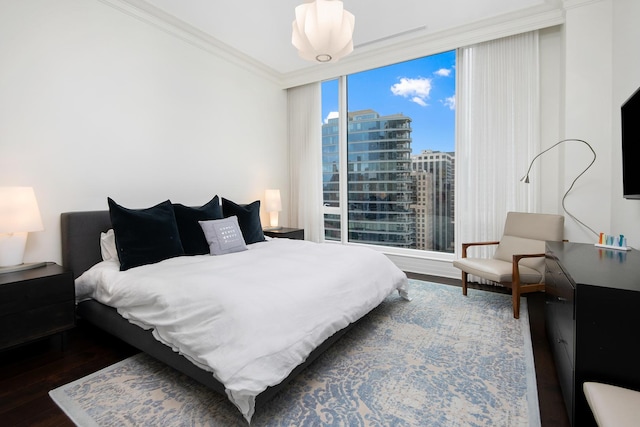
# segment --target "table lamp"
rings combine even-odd
[[[0,273],[39,267],[47,263],[22,264],[28,232],[40,231],[44,230],[33,188],[29,187],[0,187]]]
[[[268,230],[275,230],[283,228],[278,225],[279,217],[279,213],[282,209],[280,193],[280,189],[266,189],[265,192],[265,209],[270,215],[270,226],[265,228]]]

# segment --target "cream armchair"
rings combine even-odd
[[[474,275],[502,285],[512,289],[513,309],[514,318],[519,318],[521,294],[544,290],[544,269],[545,241],[563,241],[564,217],[560,215],[513,212],[508,212],[502,237],[500,241],[469,243],[463,243],[461,258],[454,261],[453,266],[462,270],[462,281],[463,295],[467,295],[467,278],[468,274]],[[471,258],[467,256],[470,246],[498,245],[492,258]]]

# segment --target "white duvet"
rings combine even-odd
[[[319,244],[299,240],[274,239],[251,245],[247,251],[219,256],[188,256],[174,258],[120,272],[116,261],[102,261],[76,279],[76,295],[79,300],[90,298],[116,308],[121,315],[137,325],[153,330],[154,336],[202,368],[210,371],[225,387],[229,398],[249,422],[254,412],[255,397],[268,387],[279,383],[319,345],[338,330],[359,319],[397,289],[408,300],[406,275],[381,253],[367,248],[333,244]]]

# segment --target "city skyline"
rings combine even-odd
[[[348,94],[347,107],[349,112],[370,109],[382,115],[401,114],[412,118],[412,154],[418,154],[425,150],[451,152],[455,151],[455,106],[456,54],[455,50],[354,74],[348,76]],[[337,101],[338,80],[332,80],[322,83],[322,119],[325,124],[329,118],[336,117],[338,108]]]
[[[411,118],[402,114],[382,116],[371,109],[348,112],[348,156],[347,173],[343,175],[338,172],[339,157],[338,118],[332,116],[322,128],[323,176],[323,203],[328,207],[339,207],[341,189],[339,184],[342,179],[347,179],[348,225],[348,241],[410,249],[453,252],[454,244],[454,153],[425,150],[419,154],[411,154]],[[341,241],[343,224],[340,215],[325,213],[325,239]]]

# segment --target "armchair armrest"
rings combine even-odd
[[[496,245],[500,243],[499,241],[487,241],[485,242],[484,242],[462,243],[462,252],[461,257],[466,259],[467,255],[467,250],[469,247],[476,246]]]
[[[531,258],[544,257],[547,255],[543,253],[539,254],[513,254],[513,261],[512,282],[518,284],[520,283],[519,266],[519,260],[526,258]]]

